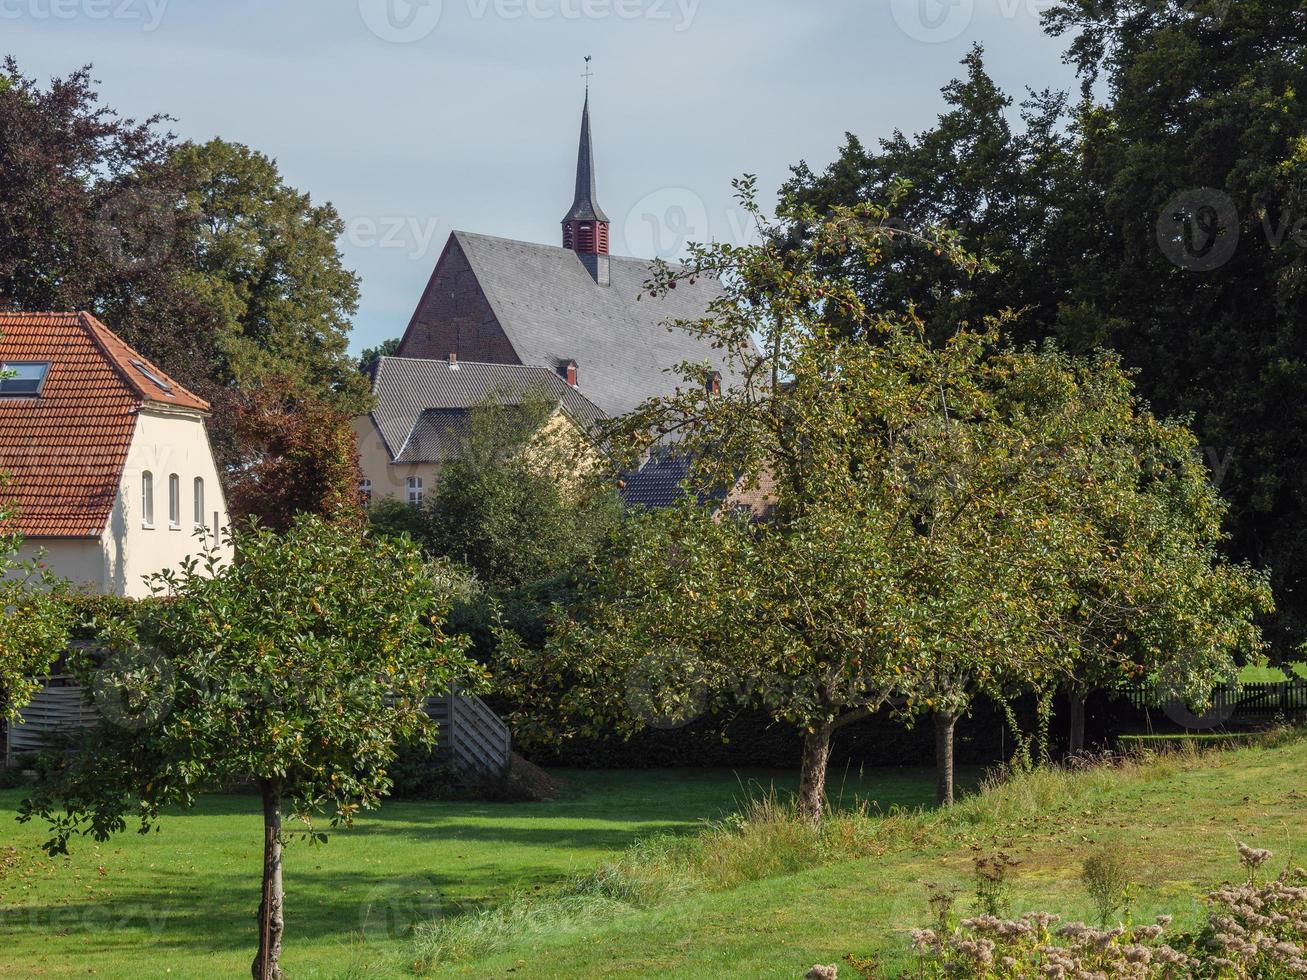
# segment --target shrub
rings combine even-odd
[[[1307,871],[1292,868],[1266,884],[1256,882],[1256,871],[1272,858],[1270,852],[1240,845],[1240,858],[1250,877],[1241,884],[1226,884],[1207,895],[1207,924],[1196,934],[1165,935],[1172,917],[1161,916],[1155,924],[1098,929],[1077,922],[1058,926],[1060,916],[1036,911],[1013,920],[987,914],[963,920],[958,928],[944,932],[937,928],[913,930],[912,941],[921,956],[921,977],[970,977],[979,980],[1031,980],[1047,978],[1101,977],[1107,980],[1242,980],[1249,977],[1264,980],[1307,976]],[[1121,866],[1097,856],[1085,865],[1104,895],[1119,897],[1127,880]]]
[[[987,915],[963,920],[960,929],[945,937],[930,929],[913,930],[912,943],[923,956],[922,975],[930,977],[961,976],[999,980],[1084,977],[1125,978],[1176,978],[1190,976],[1191,958],[1160,940],[1170,919],[1159,920],[1157,924],[1130,929],[1119,927],[1103,932],[1076,922],[1058,927],[1059,916],[1044,913],[1029,913],[1013,921]]]
[[[1004,852],[988,856],[982,855],[974,859],[973,877],[975,885],[975,898],[978,911],[987,917],[1000,917],[1005,915],[1010,903],[1011,886],[1008,875],[1019,865]]]
[[[1120,850],[1107,845],[1102,845],[1087,857],[1083,863],[1081,878],[1099,914],[1099,926],[1106,930],[1112,917],[1123,910],[1128,914],[1132,887],[1131,874],[1128,860]]]

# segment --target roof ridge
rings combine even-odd
[[[510,364],[503,362],[495,362],[459,360],[455,362],[459,366],[483,366],[512,369],[524,369],[544,372],[548,374],[556,374],[549,369],[540,365]],[[445,358],[422,358],[402,357],[391,355],[381,356],[381,360],[386,360],[438,364],[450,364]]]
[[[26,319],[36,317],[60,317],[74,320],[81,315],[80,311],[28,311],[0,310],[0,318]]]
[[[123,348],[131,358],[137,359],[163,380],[183,394],[204,406],[200,411],[208,411],[211,406],[206,399],[201,398],[164,371],[151,359],[141,353],[116,334],[88,311],[79,311],[75,314],[78,323],[88,332],[97,347],[140,398],[144,402],[171,405],[175,403],[155,396],[120,364],[117,357],[108,347],[102,332]],[[183,405],[176,407],[188,408],[192,407]]]
[[[457,237],[471,238],[548,250],[577,256],[577,261],[580,262],[580,258],[574,250],[561,246],[523,240],[456,229],[450,234]],[[651,264],[658,259],[614,254],[610,254],[610,258],[618,261]],[[668,262],[673,266],[686,263]]]

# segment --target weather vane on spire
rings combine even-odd
[[[586,70],[583,76],[586,81],[586,89],[588,94],[588,92],[590,81],[594,74],[591,68],[592,56],[584,56]]]

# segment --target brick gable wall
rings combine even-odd
[[[462,361],[489,363],[520,364],[520,360],[497,319],[458,240],[452,234],[396,353],[398,357],[445,360],[452,352]]]

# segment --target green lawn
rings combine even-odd
[[[1046,909],[1085,919],[1092,913],[1078,880],[1081,860],[1101,841],[1132,857],[1139,887],[1135,918],[1176,913],[1183,925],[1198,921],[1200,909],[1195,899],[1220,879],[1237,874],[1234,845],[1239,840],[1273,849],[1278,859],[1307,853],[1307,739],[1078,774],[1044,772],[966,799],[951,812],[874,818],[861,857],[715,892],[691,887],[679,897],[636,909],[616,900],[569,920],[564,906],[550,900],[550,892],[572,872],[595,867],[636,839],[659,832],[693,832],[699,821],[731,811],[750,781],[769,785],[774,774],[725,772],[569,773],[572,790],[564,800],[534,805],[394,804],[319,850],[298,845],[287,855],[289,978],[408,976],[415,948],[396,934],[417,918],[458,915],[477,905],[520,904],[524,893],[538,893],[544,909],[564,909],[548,928],[511,932],[507,947],[483,959],[432,967],[431,977],[755,977],[794,980],[813,963],[838,961],[845,953],[882,953],[890,967],[908,966],[907,929],[926,922],[924,882],[966,886],[974,856],[1002,849],[1018,860],[1013,911]],[[0,973],[13,976],[177,977],[247,976],[259,844],[252,800],[237,797],[210,798],[198,813],[171,818],[160,835],[81,847],[72,858],[51,862],[38,858],[39,832],[0,822]],[[922,804],[929,792],[929,774],[910,771],[868,772],[863,779],[834,778],[845,794],[876,798],[884,809]],[[18,794],[0,794],[0,821]]]
[[[415,919],[504,901],[514,894],[546,890],[576,871],[587,870],[641,838],[660,832],[693,832],[702,820],[722,817],[758,786],[791,786],[789,773],[692,771],[563,774],[569,790],[556,802],[529,804],[391,803],[318,849],[298,842],[287,853],[285,867],[288,896],[285,966],[291,978],[404,975],[412,954],[400,934]],[[236,796],[207,797],[197,811],[166,818],[159,833],[144,837],[128,832],[103,845],[82,841],[69,858],[46,859],[40,854],[41,828],[12,820],[21,792],[0,791],[0,976],[137,978],[247,976],[253,946],[261,836],[256,799]],[[894,771],[865,778],[833,774],[833,792],[875,798],[884,806],[921,804],[930,796],[929,774]]]
[[[1242,669],[1239,675],[1239,682],[1243,684],[1260,683],[1282,683],[1288,680],[1300,678],[1307,678],[1307,663],[1295,662],[1278,667],[1270,667],[1248,666]]]
[[[1078,881],[1082,860],[1097,843],[1105,842],[1132,858],[1137,886],[1136,921],[1174,912],[1179,926],[1196,925],[1202,913],[1196,899],[1218,881],[1240,876],[1234,845],[1241,840],[1274,850],[1276,867],[1307,852],[1307,740],[1272,748],[1249,748],[1207,755],[1198,761],[1168,761],[1123,773],[1105,769],[1081,775],[1046,774],[964,802],[954,814],[929,814],[901,822],[886,834],[885,853],[657,907],[525,942],[518,948],[478,962],[439,967],[432,976],[571,978],[656,976],[662,978],[744,977],[794,980],[815,962],[834,963],[850,952],[881,955],[889,969],[911,968],[907,930],[928,923],[924,884],[930,880],[963,888],[962,913],[970,911],[966,898],[972,857],[1002,850],[1020,861],[1014,884],[1014,911],[1049,910],[1080,919],[1092,919],[1092,907]]]

